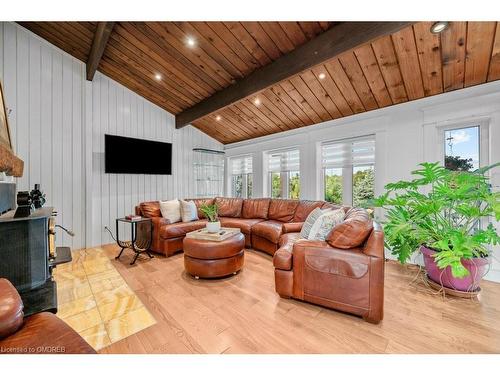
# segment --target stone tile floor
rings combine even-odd
[[[155,324],[155,320],[139,299],[114,267],[102,248],[92,248],[72,251],[73,261],[67,264],[59,265],[54,271],[54,277],[57,283],[58,302],[59,304],[57,316],[61,318],[81,335],[94,349],[98,350],[118,341]]]

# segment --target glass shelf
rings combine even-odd
[[[223,195],[224,187],[224,153],[194,152],[193,157],[194,183],[195,181],[195,197],[204,197],[209,198]]]

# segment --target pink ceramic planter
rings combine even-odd
[[[429,278],[435,282],[448,288],[461,291],[470,292],[475,291],[479,288],[479,284],[481,280],[487,272],[491,258],[483,258],[463,259],[462,262],[463,266],[469,271],[469,275],[461,279],[453,277],[450,266],[444,269],[439,269],[432,255],[437,252],[424,246],[421,246],[420,250],[423,255],[425,267]]]

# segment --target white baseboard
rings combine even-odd
[[[484,278],[486,280],[495,282],[500,283],[500,270],[496,269],[490,269],[490,270]]]

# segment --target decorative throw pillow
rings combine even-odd
[[[181,221],[180,203],[179,200],[175,199],[174,200],[162,201],[160,201],[160,210],[163,218],[167,219],[172,223],[178,222]]]
[[[316,220],[311,229],[308,238],[310,240],[319,240],[324,241],[326,237],[335,226],[343,222],[345,215],[344,209],[340,208],[342,209],[332,210],[324,213]]]
[[[188,201],[180,200],[180,206],[181,216],[182,222],[190,222],[196,220],[198,220],[197,208],[194,202],[192,201]]]
[[[308,240],[309,234],[313,225],[322,214],[331,210],[322,210],[318,207],[313,210],[307,217],[303,225],[300,233],[300,237]]]

